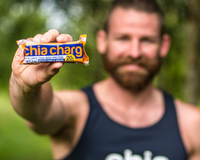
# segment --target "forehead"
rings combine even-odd
[[[114,33],[118,32],[122,33],[136,33],[140,34],[159,35],[160,33],[160,27],[159,16],[155,13],[149,13],[132,9],[125,9],[120,7],[116,7],[118,8],[114,9],[110,16],[109,21],[109,32]]]

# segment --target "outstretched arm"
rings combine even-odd
[[[12,72],[10,80],[10,99],[13,106],[16,112],[20,115],[27,120],[27,124],[34,130],[39,133],[44,134],[52,134],[56,132],[60,128],[64,125],[66,118],[66,113],[65,108],[58,96],[53,93],[51,86],[48,82],[54,75],[58,73],[60,68],[62,67],[63,63],[59,62],[53,63],[43,63],[35,65],[20,65],[20,61],[23,56],[23,52],[21,48],[18,48],[13,59],[12,66]],[[63,42],[72,41],[72,36],[65,34],[61,34],[56,30],[50,30],[43,35],[39,34],[33,38],[34,41],[45,42]]]

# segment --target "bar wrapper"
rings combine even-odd
[[[69,42],[65,43],[42,43],[31,41],[30,41],[23,39],[17,41],[18,46],[22,48],[24,51],[25,59],[20,63],[23,64],[31,64],[47,62],[57,62],[76,63],[81,63],[87,66],[89,65],[89,58],[86,53],[84,47],[86,43],[87,35],[83,34],[84,35],[80,35],[80,37],[78,41]]]

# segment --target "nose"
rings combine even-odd
[[[128,53],[130,54],[128,55],[134,58],[139,58],[141,56],[140,41],[137,39],[133,39],[130,44]]]

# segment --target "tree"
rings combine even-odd
[[[187,27],[186,25],[187,30],[187,34],[188,40],[186,43],[186,49],[187,47],[185,56],[186,58],[186,66],[187,70],[186,77],[186,85],[185,96],[187,101],[191,103],[196,104],[199,102],[199,97],[200,91],[199,93],[200,85],[200,65],[199,61],[200,53],[200,10],[200,4],[199,0],[190,0],[188,6],[188,13],[186,21]]]

